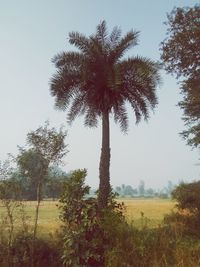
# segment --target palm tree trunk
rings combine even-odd
[[[107,207],[111,187],[110,186],[110,138],[109,119],[109,115],[108,111],[104,111],[102,115],[102,144],[100,161],[99,170],[99,180],[100,178],[99,185],[98,204],[100,210]]]

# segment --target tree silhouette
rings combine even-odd
[[[53,76],[50,83],[51,96],[55,97],[55,103],[57,108],[63,110],[68,110],[67,118],[70,123],[79,115],[85,115],[85,126],[93,127],[97,126],[99,117],[102,121],[102,145],[99,169],[99,177],[100,181],[99,186],[98,203],[100,209],[105,208],[108,202],[110,191],[110,144],[109,121],[110,115],[113,115],[115,122],[119,124],[122,131],[126,133],[128,126],[128,115],[125,104],[129,103],[133,109],[136,119],[137,124],[143,116],[146,121],[149,117],[149,109],[153,109],[157,103],[157,99],[155,91],[157,85],[160,79],[158,74],[159,64],[145,58],[137,56],[125,59],[123,57],[126,51],[137,44],[138,36],[138,32],[130,30],[124,37],[121,37],[121,29],[115,26],[110,35],[107,32],[106,22],[104,21],[97,26],[96,33],[88,37],[77,32],[73,32],[69,33],[69,43],[75,46],[80,51],[70,52],[63,52],[55,56],[53,59],[57,71]]]

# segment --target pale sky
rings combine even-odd
[[[101,123],[97,129],[84,128],[82,117],[76,120],[72,126],[67,125],[65,113],[54,109],[54,99],[50,96],[49,85],[50,79],[55,70],[51,60],[54,55],[64,50],[68,51],[75,49],[67,43],[68,32],[77,31],[89,35],[95,32],[97,24],[105,19],[110,30],[115,26],[120,26],[124,34],[131,29],[140,31],[139,45],[131,50],[128,55],[140,55],[159,61],[159,44],[165,38],[166,27],[163,23],[166,19],[166,13],[171,11],[174,6],[192,6],[200,1],[186,0],[100,0],[0,0],[0,119],[1,123],[0,140],[0,160],[5,160],[8,153],[17,154],[17,145],[24,146],[27,133],[31,130],[35,130],[48,119],[51,125],[59,128],[61,124],[65,125],[68,132],[66,142],[70,151],[64,160],[65,164],[64,169],[67,171],[79,168],[87,168],[88,172],[87,183],[94,188],[98,186],[98,175],[101,140]],[[200,173],[198,164],[199,152],[188,147],[178,134],[185,128],[181,119],[182,113],[177,105],[181,97],[179,87],[175,78],[162,71],[162,85],[157,90],[159,103],[148,123],[142,122],[135,126],[135,118],[130,110],[130,122],[128,134],[124,135],[118,126],[111,123],[111,182],[113,186],[124,184],[129,184],[136,188],[140,180],[144,180],[147,187],[159,188],[167,184],[168,179],[177,184],[179,180],[190,181],[199,179]]]

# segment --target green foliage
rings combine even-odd
[[[58,245],[56,239],[54,244],[48,240],[45,241],[45,240],[37,238],[35,241],[35,252],[34,263],[34,267],[48,266],[53,267],[57,267],[62,266],[60,259],[59,251],[58,247],[55,246]],[[32,257],[31,252],[31,247],[32,237],[29,235],[23,235],[20,233],[16,236],[12,249],[12,254],[14,265],[14,266],[18,267],[22,267],[31,266],[32,259],[30,258]]]
[[[42,182],[44,181],[48,165],[47,161],[46,160],[40,153],[35,150],[31,149],[27,149],[29,150],[21,150],[19,155],[17,157],[17,163],[19,166],[23,176],[25,176],[30,177],[28,178],[35,181],[33,182],[37,185],[40,181]]]
[[[9,178],[13,170],[13,168],[12,168],[10,159],[8,159],[4,161],[0,161],[0,180],[4,180],[8,178],[8,176]]]
[[[32,262],[32,256],[31,252],[32,248],[32,236],[27,233],[18,232],[15,236],[12,244],[9,256],[9,261],[8,256],[6,248],[4,244],[0,243],[0,267],[26,267],[31,266]],[[48,266],[51,267],[61,267],[63,266],[61,262],[60,257],[59,245],[58,241],[54,239],[54,243],[49,240],[45,240],[37,238],[35,241],[36,245],[35,256],[33,261],[34,267]]]
[[[187,128],[186,130],[185,130],[181,133],[183,138],[187,140],[187,143],[193,147],[198,147],[200,144],[200,123],[199,125],[200,116],[200,70],[198,74],[198,75],[192,77],[183,82],[181,88],[183,96],[183,100],[179,102],[180,109],[181,108],[184,112],[184,114],[183,119]]]
[[[4,226],[4,234],[3,231],[1,237],[2,241],[6,240],[5,241],[6,246],[9,257],[13,240],[14,232],[15,218],[14,214],[15,212],[19,212],[19,210],[22,206],[21,197],[21,190],[20,185],[17,181],[13,179],[9,179],[11,172],[12,169],[9,161],[5,161],[5,162],[6,163],[2,164],[1,163],[0,174],[4,179],[0,181],[0,198],[1,204],[5,209],[5,214],[3,218],[1,226]],[[7,235],[6,239],[5,235]]]
[[[29,177],[30,179],[35,180],[35,184],[43,183],[46,175],[47,175],[49,165],[55,163],[53,164],[60,162],[62,158],[67,152],[65,142],[66,132],[63,131],[61,127],[57,132],[55,128],[49,128],[49,122],[47,121],[44,126],[45,127],[40,127],[34,131],[28,133],[27,137],[27,141],[29,145],[29,149],[26,150],[21,148],[18,156],[17,157],[17,162],[23,175]]]
[[[189,210],[189,212],[196,214],[200,217],[200,193],[199,195],[200,189],[200,181],[196,181],[198,182],[187,183],[183,183],[178,186],[173,190],[172,195],[173,199],[175,199],[178,203],[177,205],[178,209],[185,209]]]
[[[199,62],[200,54],[200,5],[196,4],[194,7],[176,8],[168,15],[168,20],[166,23],[168,26],[167,37],[161,44],[162,55],[161,57],[164,63],[165,68],[168,72],[177,74],[177,77],[183,76],[186,79],[181,82],[181,91],[184,97],[182,101],[180,101],[179,105],[184,112],[183,119],[187,128],[187,129],[180,134],[187,140],[188,144],[194,147],[198,147],[200,143],[200,128],[199,124],[200,114],[200,92],[199,88],[200,80],[200,60]]]
[[[21,188],[19,182],[13,179],[8,179],[0,181],[0,198],[2,201],[6,201],[11,202],[9,201],[21,199]]]
[[[54,200],[59,198],[63,189],[63,185],[65,180],[68,178],[68,174],[62,170],[62,169],[57,166],[50,166],[50,169],[49,167],[48,172],[46,182],[44,186],[44,194],[46,198],[51,198]]]
[[[181,184],[175,188],[172,192],[172,197],[177,201],[177,205],[178,210],[177,212],[173,212],[165,217],[165,222],[169,224],[173,223],[172,224],[176,223],[181,230],[187,235],[200,236],[200,198],[199,192],[200,188],[200,183],[198,180],[197,182],[189,183],[188,184],[184,183]]]
[[[189,266],[195,266],[199,259],[192,259],[192,251],[187,254],[188,258],[181,256],[189,250],[187,242],[182,237],[181,232],[169,225],[155,229],[149,229],[144,221],[144,214],[141,214],[141,222],[142,226],[140,230],[132,225],[127,223],[124,216],[124,209],[122,204],[117,203],[114,199],[114,195],[110,196],[109,204],[107,208],[99,212],[96,199],[86,197],[89,191],[89,187],[84,184],[86,174],[86,170],[78,170],[73,172],[65,184],[63,195],[61,199],[61,217],[63,221],[63,259],[65,266],[80,266],[85,267],[94,266],[119,267],[124,266],[137,267],[142,266],[146,267],[151,266],[174,266],[179,265],[182,259],[183,264],[192,264]],[[196,253],[199,251],[198,244],[195,245]]]
[[[67,152],[65,143],[66,131],[65,133],[61,127],[58,132],[55,128],[49,128],[49,123],[50,122],[46,121],[44,127],[40,127],[34,131],[29,132],[27,136],[27,141],[30,148],[26,150],[21,148],[18,156],[17,157],[17,163],[20,168],[20,172],[25,180],[27,176],[31,181],[27,182],[32,185],[36,192],[39,186],[41,187],[44,183],[48,173],[48,169],[51,164],[56,164],[60,162],[63,157]]]
[[[85,169],[83,170],[78,170],[73,172],[69,178],[65,183],[63,193],[60,200],[61,204],[61,211],[62,209],[61,217],[64,223],[64,248],[63,259],[64,263],[68,266],[101,266],[100,263],[102,263],[102,253],[97,253],[100,241],[98,237],[103,237],[99,225],[97,214],[97,204],[95,200],[91,198],[86,199],[86,196],[89,192],[89,187],[84,185],[84,181],[87,173]]]
[[[43,188],[43,196],[40,196],[46,198],[58,199],[62,191],[63,184],[64,180],[68,177],[67,173],[64,171],[59,167],[55,165],[51,166],[49,166],[47,173],[43,179],[44,179]],[[18,183],[21,191],[20,197],[24,200],[37,200],[37,188],[38,180],[37,175],[36,179],[31,179],[28,175],[27,171],[23,171],[22,169],[17,169],[12,172],[10,176],[11,177],[6,180],[10,179],[14,182]],[[33,167],[34,169],[34,164]]]
[[[49,128],[49,124],[47,121],[44,126],[45,127],[40,127],[34,131],[28,133],[27,138],[27,143],[29,144],[30,148],[26,150],[24,149],[20,149],[20,153],[17,157],[17,163],[20,168],[20,171],[30,179],[31,179],[36,186],[37,206],[36,204],[35,215],[32,244],[31,251],[32,259],[31,263],[31,267],[34,267],[34,261],[36,253],[36,239],[38,227],[39,210],[40,204],[42,197],[42,187],[45,181],[48,171],[49,165],[55,163],[53,164],[60,162],[63,156],[67,153],[66,148],[64,141],[67,133],[63,131],[61,127],[58,133],[55,128]]]
[[[31,149],[35,150],[38,154],[40,154],[43,159],[45,159],[48,165],[51,163],[56,163],[60,162],[62,158],[66,155],[67,151],[67,146],[65,143],[65,138],[67,134],[64,130],[63,132],[62,126],[58,132],[54,127],[50,128],[48,123],[50,122],[46,121],[44,126],[39,127],[39,128],[34,131],[29,132],[27,135],[27,142]]]
[[[5,233],[7,236],[6,240],[8,250],[8,254],[9,256],[10,252],[13,240],[14,228],[15,222],[15,218],[14,214],[15,212],[19,212],[19,210],[22,206],[22,202],[20,200],[20,195],[21,191],[18,183],[15,182],[11,180],[4,180],[0,182],[0,198],[2,206],[5,208],[5,213],[2,223],[3,221],[4,228],[4,232],[3,237]]]
[[[87,197],[90,188],[84,184],[85,178],[87,173],[85,169],[81,170],[74,171],[66,182],[65,182],[63,194],[60,199],[61,205],[61,217],[64,223],[63,232],[64,230],[64,246],[63,261],[68,266],[92,266],[104,266],[105,256],[105,251],[112,242],[110,236],[116,235],[116,226],[122,218],[121,205],[116,203],[111,195],[108,207],[104,210],[99,211],[96,199]]]
[[[21,191],[20,184],[13,179],[8,179],[0,182],[0,204],[3,209],[0,220],[0,266],[5,267],[23,267],[32,266],[36,267],[45,266],[55,267],[62,266],[60,259],[59,243],[57,239],[54,239],[54,243],[52,243],[48,240],[46,241],[42,239],[35,238],[34,243],[34,254],[32,253],[33,249],[33,236],[30,218],[26,215],[24,202],[21,201]]]
[[[162,43],[162,59],[165,64],[166,70],[171,73],[175,73],[179,76],[182,75],[186,77],[190,77],[194,75],[199,70],[199,66],[200,50],[199,51],[200,43],[200,5],[197,4],[193,7],[174,8],[170,14],[168,14],[168,21],[165,23],[168,27],[167,33],[167,37]]]

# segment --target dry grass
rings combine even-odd
[[[134,199],[121,199],[118,201],[123,201],[125,205],[126,209],[126,215],[127,219],[129,222],[133,222],[134,225],[138,227],[143,226],[146,224],[150,227],[156,227],[161,224],[162,224],[163,219],[165,214],[170,213],[170,211],[174,208],[175,204],[172,200],[168,199],[157,199],[159,198],[147,199],[136,198]]]
[[[150,227],[156,227],[161,224],[163,219],[164,215],[168,213],[172,210],[174,206],[174,202],[168,199],[164,200],[160,199],[129,199],[123,198],[125,199],[119,199],[119,202],[124,202],[126,208],[126,212],[125,214],[129,222],[133,222],[135,226],[139,227],[143,226],[147,224]],[[42,235],[50,235],[55,233],[61,223],[59,217],[59,210],[57,206],[59,202],[55,201],[42,201],[41,204],[39,214],[39,219],[38,223],[39,227],[39,233]],[[33,222],[35,211],[36,202],[32,201],[26,201],[25,204],[25,209],[26,213],[29,217],[28,223],[32,224]],[[0,206],[0,215],[4,213],[4,209]]]

